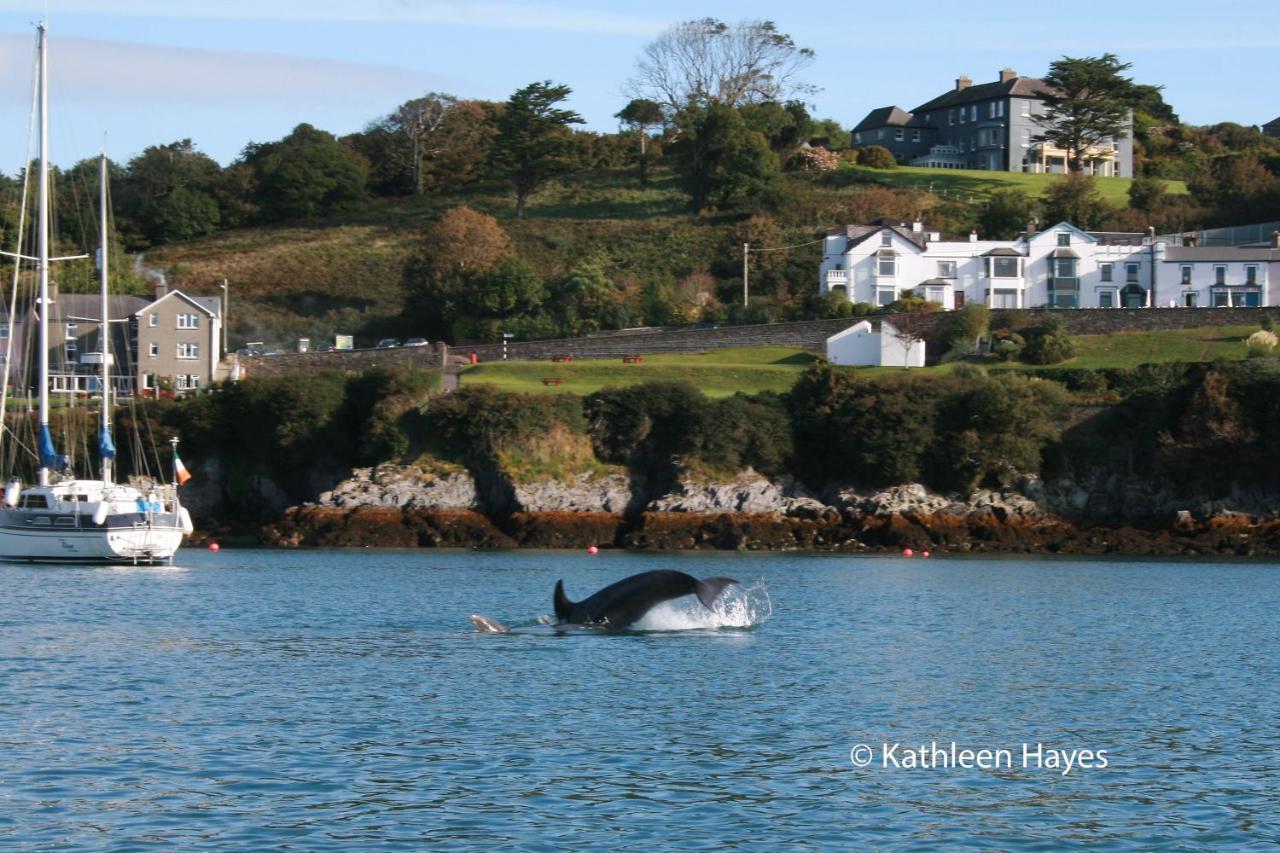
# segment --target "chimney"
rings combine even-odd
[[[912,222],[912,229],[913,233],[923,233],[923,224],[921,220],[917,219]]]
[[[167,281],[162,277],[155,280],[155,300],[157,301],[162,298],[167,294]]]
[[[1017,78],[1017,72],[1007,66],[999,72],[999,83],[1005,83],[1011,81]]]
[[[969,234],[969,242],[977,242],[978,238],[978,234],[976,230],[972,230]]]
[[[1193,247],[1197,246],[1198,240],[1198,235],[1194,234],[1186,234],[1184,237],[1184,245],[1187,247]]]
[[[956,79],[955,89],[956,93],[962,91],[972,85],[972,79],[967,76],[961,76]]]
[[[1036,234],[1037,220],[1033,217],[1028,221],[1026,231],[1026,238],[1029,240]]]

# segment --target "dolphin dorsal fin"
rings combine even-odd
[[[696,594],[700,602],[708,609],[712,609],[715,600],[728,585],[738,584],[736,580],[724,577],[715,577],[696,580]]]
[[[560,622],[566,622],[570,617],[572,610],[573,604],[567,597],[564,592],[562,580],[558,580],[554,590],[553,601],[553,605],[556,618]]]

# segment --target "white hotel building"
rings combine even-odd
[[[983,241],[973,234],[966,241],[943,241],[940,234],[921,223],[893,224],[884,221],[871,225],[852,225],[827,233],[818,281],[822,292],[841,294],[851,302],[885,306],[910,293],[953,309],[974,301],[996,308],[1258,307],[1280,305],[1280,231],[1263,245],[1216,247],[1178,247],[1149,236],[1084,232],[1067,222],[1008,241]]]

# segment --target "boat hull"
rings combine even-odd
[[[168,562],[181,545],[184,533],[179,516],[169,513],[152,515],[148,521],[141,514],[134,519],[112,518],[100,526],[90,524],[62,529],[29,525],[29,517],[14,511],[0,511],[0,559],[9,561],[78,563],[83,562],[117,563]]]

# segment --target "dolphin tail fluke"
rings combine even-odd
[[[737,584],[737,580],[723,577],[715,577],[696,580],[696,595],[706,609],[713,609],[714,602],[727,586]]]
[[[562,580],[558,580],[554,590],[553,603],[555,615],[558,622],[567,622],[571,616],[573,604],[567,597],[564,592]]]

